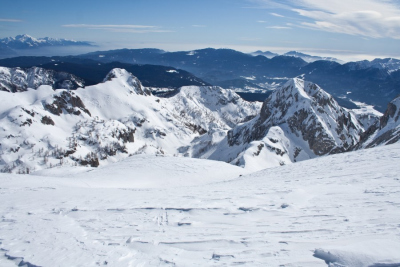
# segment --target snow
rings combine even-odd
[[[176,70],[168,70],[165,72],[172,73],[180,73]]]
[[[37,266],[171,266],[326,266],[324,260],[332,261],[330,266],[398,266],[400,262],[400,235],[398,230],[400,218],[400,185],[399,174],[400,143],[388,146],[329,156],[280,167],[245,174],[243,169],[220,162],[173,157],[137,156],[94,170],[82,168],[57,168],[32,175],[1,174],[0,203],[1,252],[0,261],[3,267],[22,261]]]

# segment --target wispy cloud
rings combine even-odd
[[[244,41],[257,41],[262,39],[260,38],[254,38],[246,37],[242,37],[237,40]]]
[[[162,29],[162,28],[156,26],[142,25],[111,25],[79,24],[68,24],[66,25],[62,25],[62,27],[73,28],[83,28],[87,29],[104,30],[112,32],[117,32],[136,33],[152,33],[170,32],[172,31]]]
[[[260,7],[265,8],[271,7],[291,10],[309,21],[302,22],[297,26],[316,30],[375,38],[389,38],[400,39],[400,3],[396,0],[353,0],[349,1],[341,0],[287,0],[283,1],[271,0],[247,0],[253,3],[257,3]]]
[[[285,26],[270,26],[265,28],[272,29],[293,29],[291,27]]]
[[[12,19],[0,18],[0,22],[22,22],[22,20],[16,19]]]
[[[282,17],[282,18],[285,16],[275,13],[269,13],[273,16],[278,17]]]
[[[192,27],[196,27],[201,28],[208,27],[205,25],[192,25]]]
[[[259,23],[266,23],[268,21],[258,20],[260,21],[256,21]]]

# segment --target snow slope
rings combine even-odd
[[[400,235],[399,231],[400,211],[400,164],[400,143],[387,146],[323,157],[241,176],[245,170],[225,163],[174,157],[134,156],[118,163],[85,172],[85,168],[52,169],[33,175],[0,174],[0,250],[0,266],[26,265],[31,266],[275,266],[326,266],[325,261],[333,266],[400,266]]]

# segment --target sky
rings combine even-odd
[[[99,47],[95,50],[105,50],[123,48],[158,48],[170,51],[185,51],[210,47],[217,48],[229,48],[245,52],[252,52],[258,50],[275,52],[280,54],[293,50],[315,55],[331,56],[346,60],[372,59],[378,57],[391,57],[400,58],[400,0],[230,0],[113,0],[98,0],[94,1],[80,0],[59,1],[37,0],[1,0],[0,19],[0,38],[15,36],[19,34],[27,34],[37,38],[44,37],[63,38],[93,42]]]

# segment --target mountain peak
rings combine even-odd
[[[110,81],[122,83],[131,88],[136,94],[141,95],[151,95],[151,92],[141,84],[137,77],[136,77],[131,73],[127,71],[124,69],[118,68],[114,68],[108,73],[103,81],[105,83]]]

